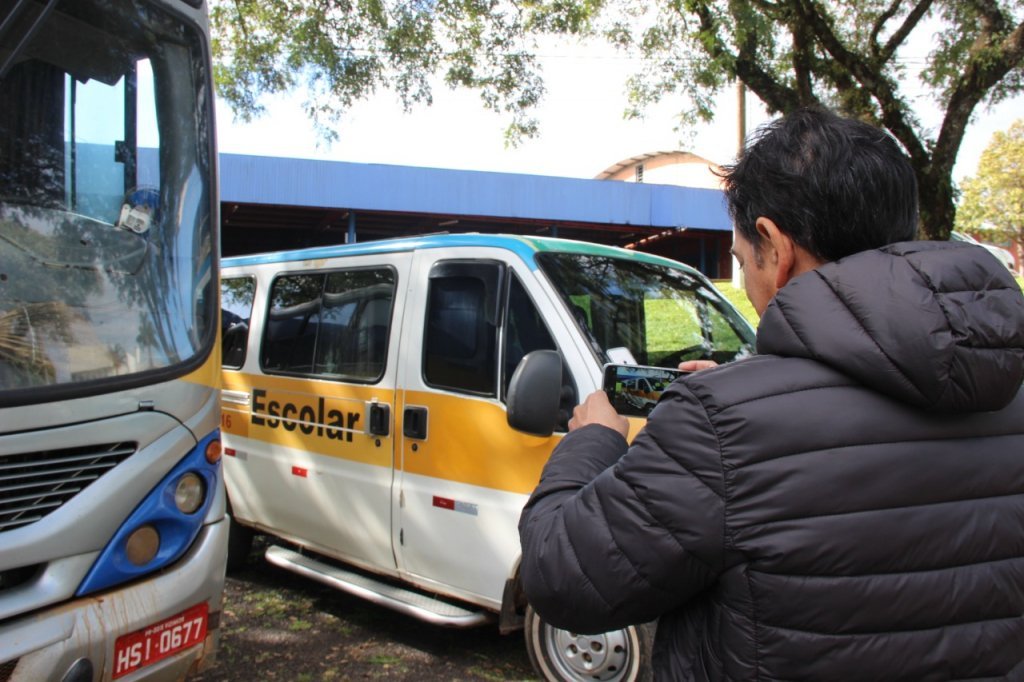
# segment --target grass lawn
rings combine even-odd
[[[714,285],[739,311],[750,323],[756,329],[759,322],[759,317],[748,300],[743,289],[733,286],[730,280],[714,280]]]

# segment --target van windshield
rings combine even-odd
[[[547,253],[536,256],[541,268],[552,283],[588,341],[599,362],[631,363],[674,368],[683,360],[710,359],[721,364],[754,354],[754,332],[742,316],[703,277],[688,270],[643,261],[580,253]]]

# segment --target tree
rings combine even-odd
[[[945,238],[953,226],[956,208],[952,171],[968,123],[979,105],[993,104],[1024,90],[1024,8],[1020,0],[869,0],[828,5],[816,0],[365,0],[221,0],[211,10],[220,94],[244,117],[259,113],[258,96],[287,91],[304,82],[310,94],[306,109],[328,137],[329,126],[346,107],[380,87],[393,88],[406,108],[431,101],[430,76],[440,73],[449,86],[479,89],[484,106],[512,116],[506,136],[511,144],[538,131],[530,111],[544,93],[535,47],[543,36],[602,37],[621,49],[639,51],[649,66],[631,80],[628,112],[636,117],[651,103],[680,95],[680,126],[713,118],[715,96],[738,79],[757,95],[772,113],[785,113],[805,104],[822,103],[886,128],[906,149],[918,177],[924,237]],[[919,120],[910,93],[921,86],[943,115],[935,134]],[[910,51],[914,41],[932,46],[926,57]]]
[[[1024,119],[1019,119],[1006,131],[996,132],[980,158],[976,176],[966,179],[963,184],[963,195],[957,218],[957,226],[961,231],[984,235],[984,241],[1009,241],[1013,246],[1018,264],[1024,263]]]
[[[449,86],[479,90],[485,107],[508,113],[513,119],[505,136],[512,143],[537,133],[537,122],[528,115],[544,93],[537,62],[525,40],[535,32],[581,32],[581,26],[569,18],[576,10],[566,9],[557,21],[543,22],[544,9],[532,9],[524,15],[511,5],[499,6],[486,0],[216,0],[211,7],[215,76],[220,94],[244,120],[262,112],[259,96],[287,92],[303,85],[309,94],[304,106],[313,123],[328,140],[338,137],[330,126],[350,105],[384,87],[395,91],[405,109],[432,102],[430,77],[441,73]],[[586,13],[580,10],[578,21],[582,22]]]

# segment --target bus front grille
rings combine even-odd
[[[135,452],[136,443],[117,443],[56,450],[0,455],[0,533],[38,521],[64,504],[99,478]]]

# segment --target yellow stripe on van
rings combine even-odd
[[[285,377],[256,376],[233,372],[223,374],[222,417],[222,430],[229,434],[248,437],[265,443],[373,465],[391,467],[394,430],[387,437],[366,434],[368,414],[367,403],[375,399],[382,403],[393,404],[394,391],[375,386],[367,386]]]
[[[223,373],[222,430],[227,434],[251,438],[272,446],[276,445],[378,466],[391,467],[393,440],[402,433],[402,405],[394,403],[394,392],[377,386],[364,386],[308,379],[227,372]],[[394,465],[410,473],[514,493],[529,494],[537,484],[542,468],[560,437],[541,438],[517,432],[508,426],[504,407],[492,401],[430,392],[406,392],[404,404],[428,408],[428,428],[426,440],[404,438],[403,454]],[[392,406],[392,429],[388,437],[366,435],[366,404],[374,399]]]
[[[407,391],[405,395],[406,406],[422,406],[428,409],[428,427],[426,440],[405,439],[402,456],[397,464],[410,473],[522,494],[530,494],[538,482],[544,464],[560,438],[556,436],[542,438],[515,431],[508,426],[504,407],[490,400],[427,392]]]
[[[406,391],[404,404],[395,401],[395,391],[386,388],[299,378],[245,374],[232,371],[223,373],[222,430],[225,434],[251,438],[265,443],[377,466],[391,468],[394,438],[403,443],[401,456],[394,461],[394,466],[409,473],[513,493],[530,494],[540,479],[541,470],[561,436],[535,437],[509,428],[504,407],[492,400],[424,391]],[[374,400],[391,406],[391,431],[388,436],[367,435],[367,404]],[[403,406],[427,408],[427,439],[402,438]],[[644,419],[630,418],[630,441],[643,426]]]

